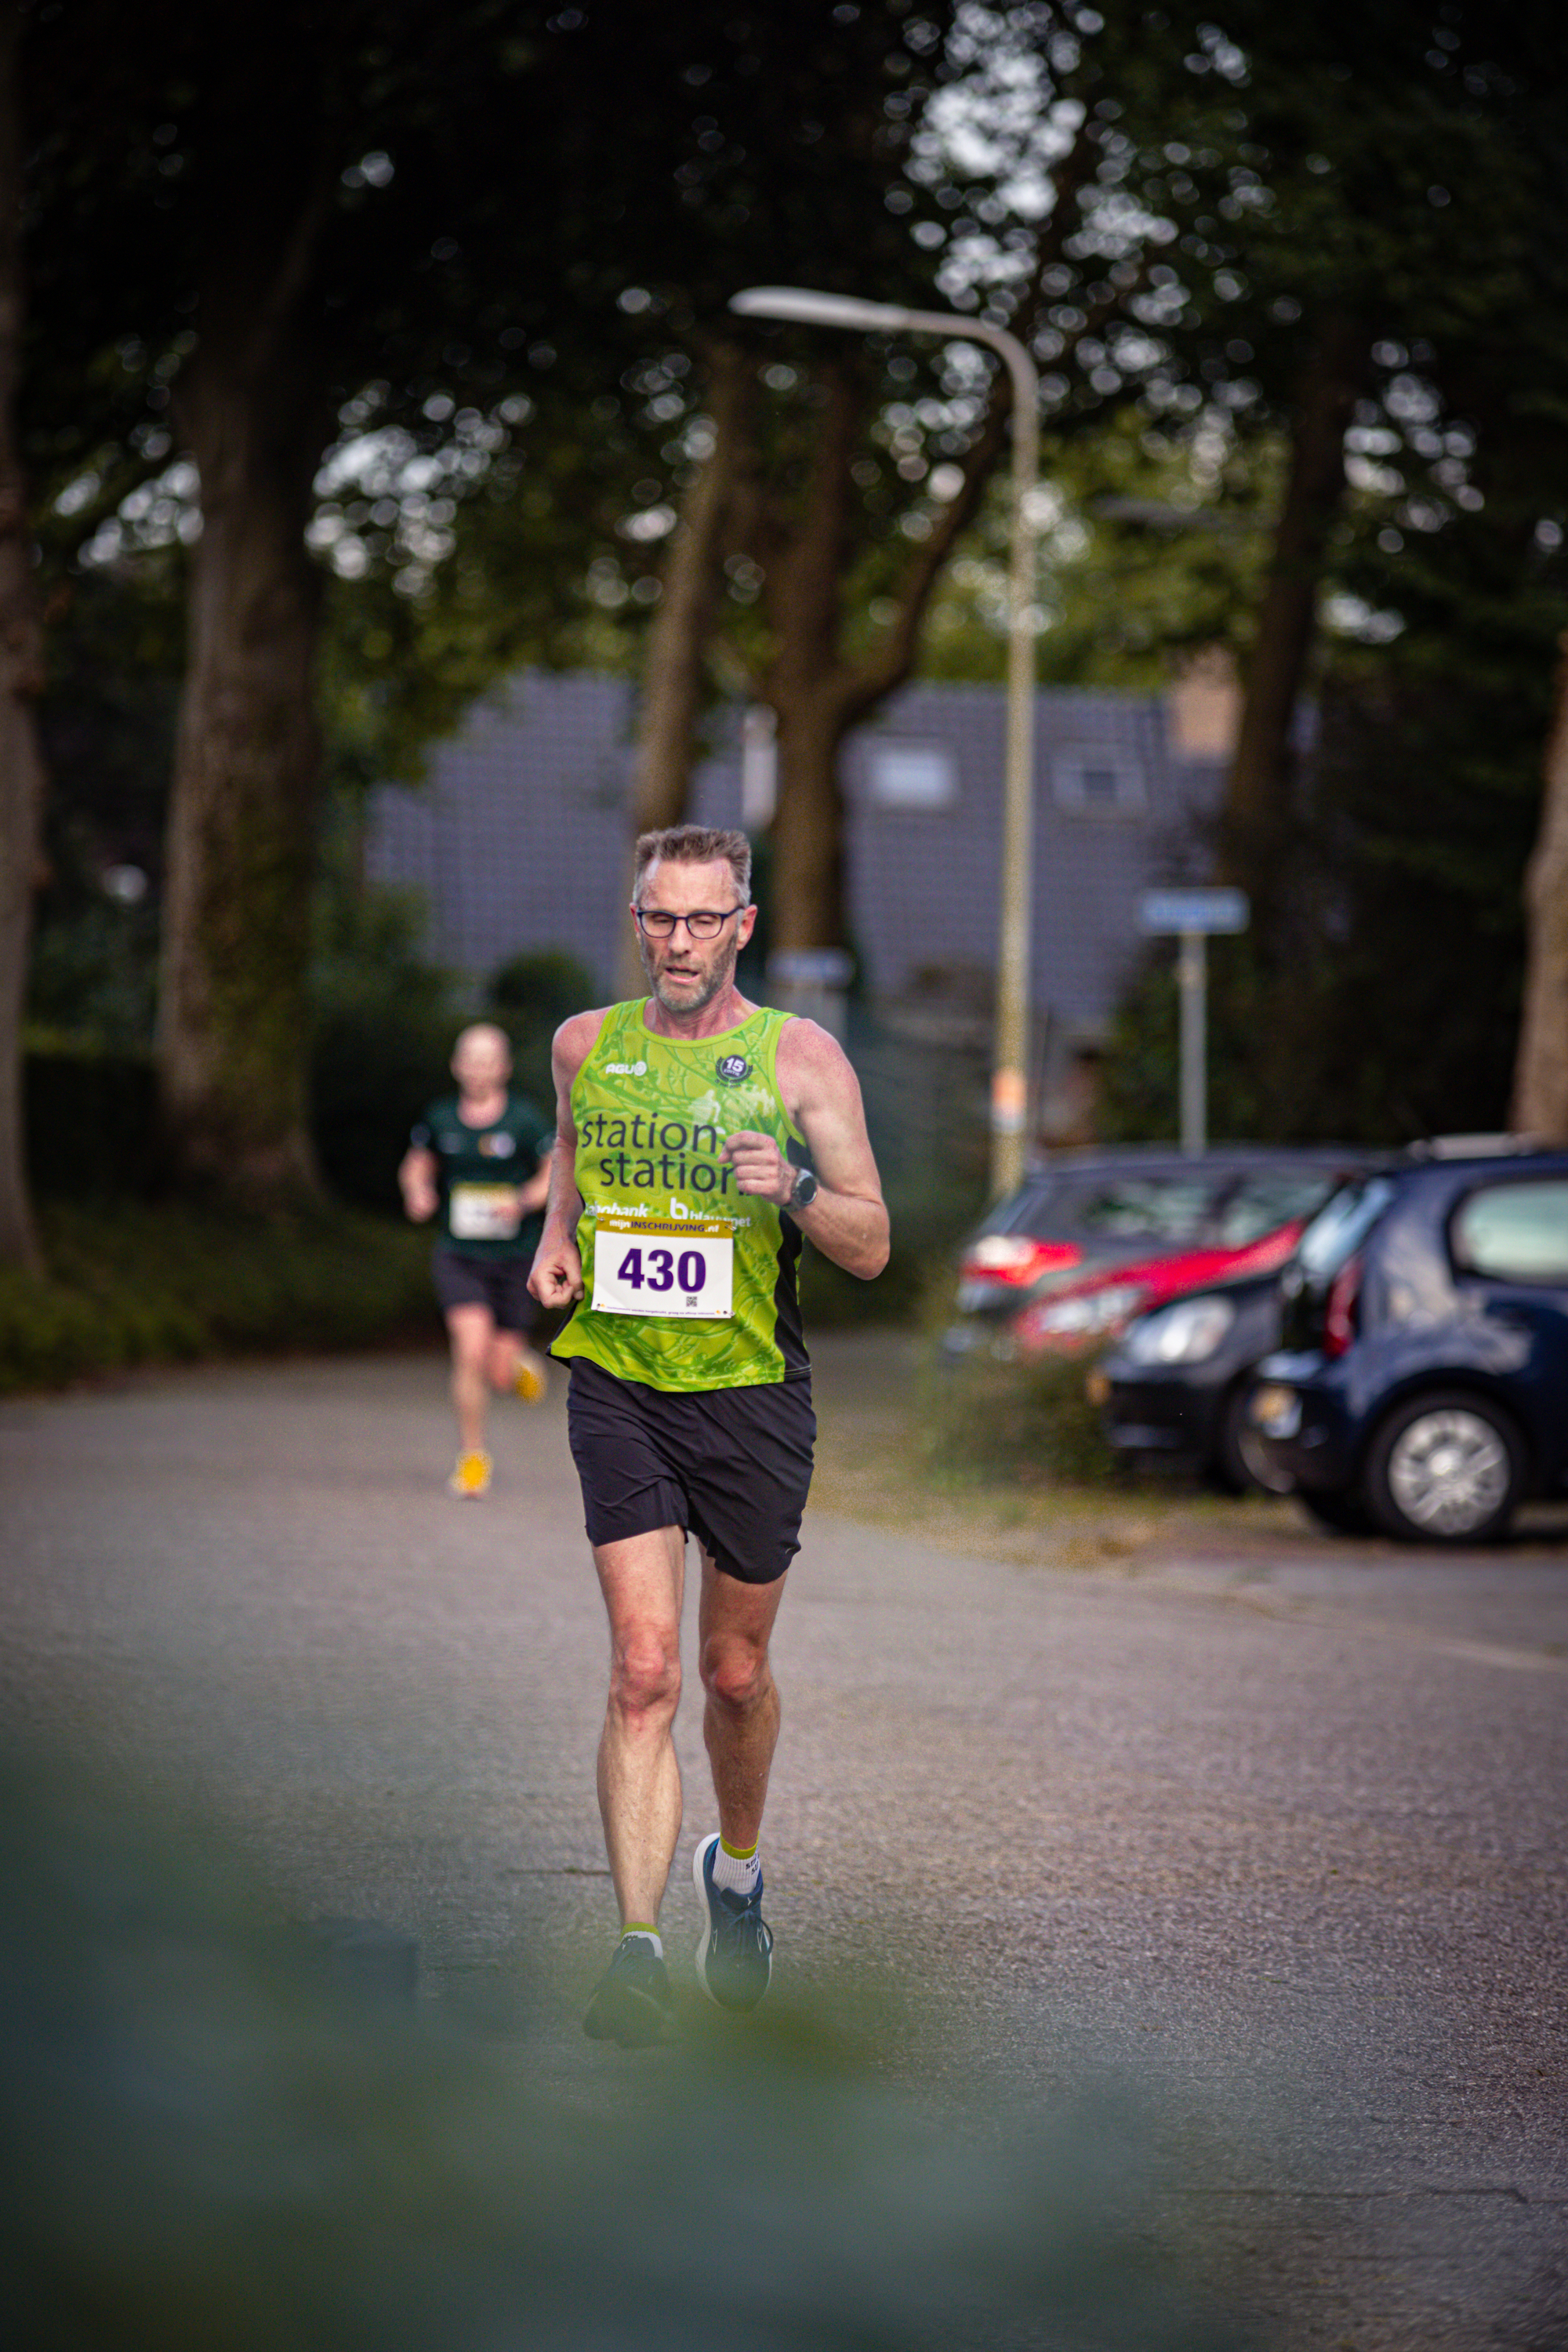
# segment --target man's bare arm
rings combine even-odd
[[[518,1202],[521,1213],[527,1214],[544,1205],[549,1194],[552,1152],[552,1140],[548,1140],[542,1146],[538,1158],[535,1173],[518,1188]]]
[[[792,1119],[804,1136],[819,1187],[813,1202],[789,1212],[815,1244],[841,1266],[863,1279],[874,1278],[888,1263],[890,1227],[866,1125],[858,1077],[837,1043],[816,1024],[797,1018],[787,1023],[780,1037],[776,1067],[780,1088]],[[747,1132],[730,1136],[723,1150],[735,1168],[739,1190],[784,1205],[796,1173],[771,1138]]]
[[[406,1215],[414,1222],[425,1222],[435,1213],[439,1202],[437,1181],[437,1165],[434,1152],[415,1145],[405,1154],[396,1173]]]
[[[583,1296],[584,1282],[575,1231],[583,1206],[575,1174],[576,1134],[570,1098],[575,1078],[596,1039],[605,1016],[603,1009],[574,1015],[558,1028],[552,1045],[552,1066],[557,1108],[556,1140],[550,1162],[548,1202],[544,1228],[529,1278],[529,1290],[544,1307],[556,1307],[571,1304]]]

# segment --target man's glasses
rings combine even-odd
[[[718,937],[727,920],[745,910],[739,906],[724,911],[700,909],[684,916],[662,910],[645,910],[634,906],[632,910],[638,926],[646,936],[661,940],[672,937],[679,924],[685,923],[691,938],[700,940],[708,940]]]

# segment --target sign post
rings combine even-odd
[[[1212,933],[1237,933],[1247,929],[1250,908],[1246,894],[1237,889],[1216,887],[1167,888],[1143,893],[1139,908],[1140,928],[1146,936],[1175,936],[1178,940],[1177,979],[1180,1002],[1180,1098],[1181,1148],[1184,1153],[1198,1157],[1207,1147],[1206,1007],[1206,938]]]

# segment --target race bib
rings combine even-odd
[[[515,1238],[521,1227],[521,1216],[515,1185],[459,1182],[451,1187],[448,1220],[453,1239],[475,1241],[508,1241]]]
[[[716,1222],[700,1220],[637,1219],[600,1215],[595,1228],[593,1309],[643,1318],[660,1317],[721,1318],[731,1317],[734,1244],[731,1228]]]

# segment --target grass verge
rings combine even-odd
[[[814,1391],[820,1424],[812,1507],[867,1525],[893,1529],[936,1549],[1027,1566],[1141,1574],[1140,1560],[1176,1536],[1200,1549],[1299,1531],[1293,1507],[1284,1498],[1213,1495],[1189,1478],[1132,1470],[1110,1454],[1083,1391],[1085,1361],[1037,1368],[941,1361],[930,1329],[923,1338],[911,1332],[853,1331],[823,1334],[814,1344]]]
[[[329,1350],[376,1345],[433,1325],[428,1282],[429,1235],[360,1212],[331,1208],[306,1217],[262,1221],[213,1209],[116,1202],[48,1205],[41,1215],[47,1271],[42,1278],[0,1269],[0,1393],[58,1386],[82,1376],[154,1362],[177,1362],[254,1349]]]

